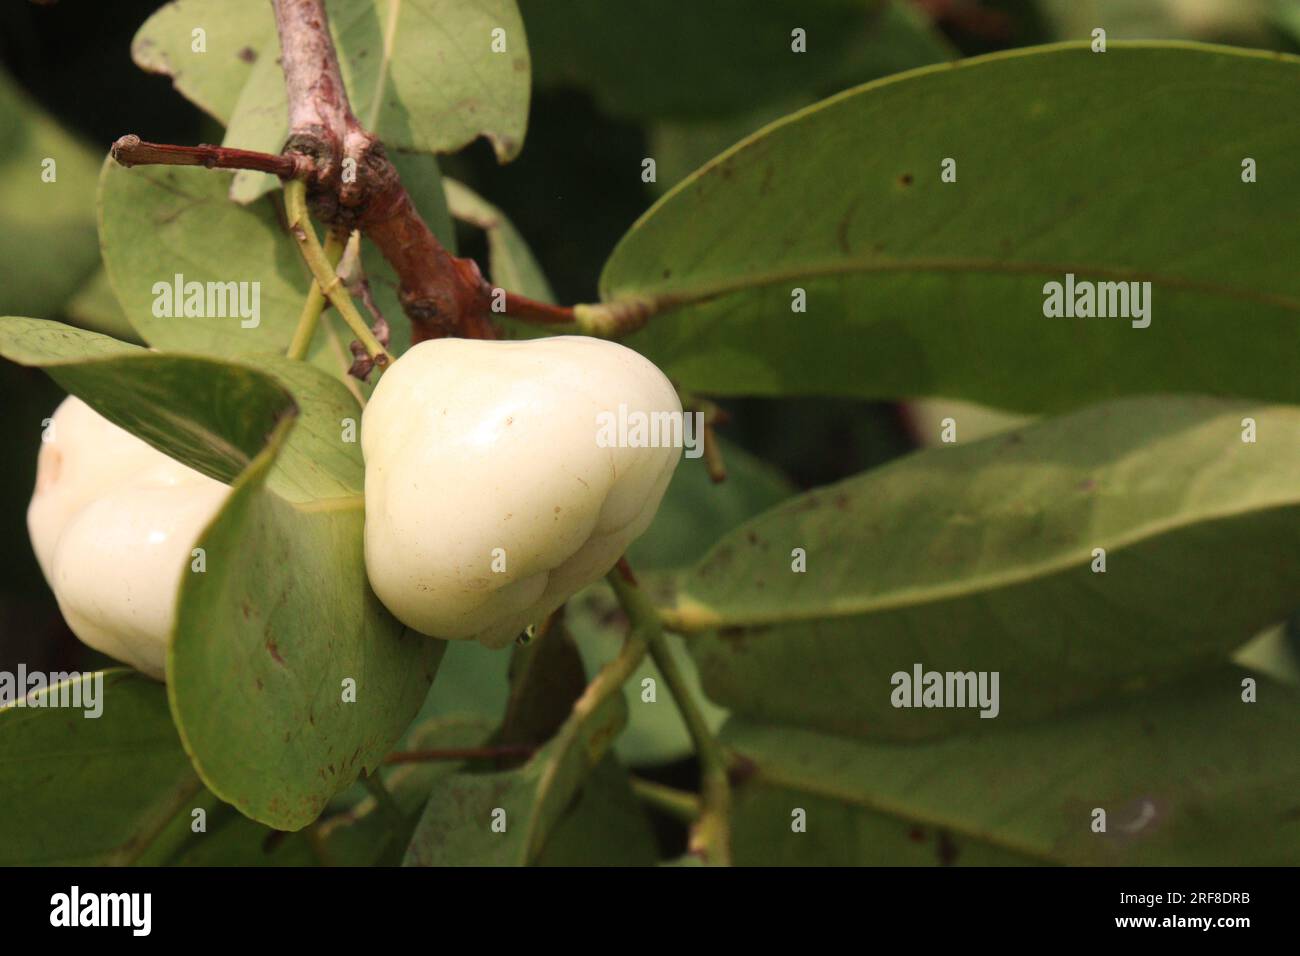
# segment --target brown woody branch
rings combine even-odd
[[[193,147],[145,142],[133,133],[121,137],[113,143],[110,152],[115,161],[127,168],[136,165],[157,165],[200,166],[211,168],[254,170],[287,178],[307,178],[314,173],[311,162],[303,155],[275,155],[252,151],[203,144]]]
[[[313,214],[333,229],[359,229],[380,251],[398,275],[400,303],[412,323],[414,342],[437,337],[497,338],[499,333],[491,318],[494,292],[472,259],[451,256],[420,216],[379,139],[363,127],[351,109],[329,28],[323,0],[274,0],[291,130],[281,155],[207,145],[193,147],[148,143],[133,135],[122,136],[112,146],[112,156],[124,166],[152,164],[254,170],[304,182]],[[582,326],[572,308],[549,305],[507,292],[504,314],[526,321],[553,326]]]
[[[473,338],[497,338],[497,332],[489,317],[492,291],[473,260],[454,258],[438,241],[419,214],[378,139],[362,127],[351,108],[330,34],[323,0],[276,0],[275,6],[289,106],[290,134],[284,152],[310,157],[318,174],[307,186],[314,213],[330,225],[360,229],[391,264],[399,279],[399,299],[413,326],[413,341],[452,335]],[[345,160],[352,160],[355,176],[343,176]]]

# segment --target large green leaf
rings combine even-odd
[[[1082,401],[1142,391],[1200,391],[1300,400],[1300,356],[1275,344],[1291,339],[1300,309],[1300,235],[1293,226],[1300,204],[1300,131],[1277,120],[1300,95],[1300,58],[1171,43],[1114,45],[1100,55],[1077,43],[1010,52],[914,71],[868,84],[788,117],[724,153],[660,201],[625,236],[605,267],[600,286],[605,300],[650,299],[667,309],[631,340],[683,386],[721,394],[823,393],[877,397],[940,395],[1029,411],[1059,409]],[[1151,326],[1135,329],[1127,318],[1045,318],[1044,284],[1079,280],[1151,282]],[[1242,160],[1255,159],[1259,182],[1242,183]],[[957,161],[957,182],[941,182],[941,161]],[[796,287],[807,291],[807,313],[791,311]]]
[[[136,64],[146,71],[170,76],[178,91],[225,125],[230,120],[240,92],[259,59],[275,63],[279,52],[272,4],[263,0],[173,0],[154,13],[140,28],[132,41],[131,53]],[[197,49],[196,30],[202,30],[202,49]]]
[[[1300,857],[1300,816],[1295,813],[1300,761],[1294,730],[1300,723],[1300,698],[1295,690],[1258,677],[1258,703],[1242,702],[1244,671],[1224,667],[1156,691],[1132,695],[1031,726],[998,728],[974,735],[905,748],[735,720],[724,730],[724,742],[742,758],[742,779],[734,798],[733,835],[737,863],[885,865],[1048,863],[1119,865],[1293,865]],[[1092,830],[1095,808],[1106,810],[1106,833]],[[804,833],[792,828],[798,809],[806,812]]]
[[[719,438],[718,446],[727,470],[727,478],[719,484],[711,481],[703,458],[685,458],[678,465],[652,524],[645,534],[630,546],[628,556],[636,570],[668,570],[690,565],[703,556],[712,543],[747,519],[761,513],[794,493],[796,486],[778,470],[732,442]]]
[[[314,820],[331,797],[379,762],[410,723],[426,694],[445,644],[407,631],[384,609],[369,589],[362,555],[363,465],[354,434],[361,410],[343,385],[309,366],[269,356],[246,356],[240,364],[152,353],[91,333],[28,319],[5,319],[0,325],[0,352],[22,363],[47,366],[61,383],[119,424],[185,462],[233,485],[231,496],[195,545],[205,550],[205,571],[184,575],[167,666],[169,700],[182,740],[205,784],[220,798],[262,823],[295,830]],[[355,703],[343,699],[346,680],[355,681]]]
[[[0,319],[0,355],[19,364],[43,369],[67,390],[79,395],[100,414],[192,468],[225,483],[233,481],[263,448],[278,422],[297,413],[289,392],[253,369],[219,364],[210,359],[154,353],[98,334],[43,320],[5,316]]]
[[[301,497],[288,498],[272,490],[278,442],[273,442],[240,478],[222,511],[196,544],[208,554],[207,572],[188,576],[182,586],[176,634],[168,658],[169,691],[179,727],[200,773],[214,792],[256,820],[291,830],[315,820],[330,798],[377,765],[414,716],[427,693],[445,644],[404,629],[369,590],[362,552],[364,516],[360,468],[348,475],[317,475],[306,469],[292,477]],[[321,421],[338,442],[340,417]],[[353,494],[337,498],[334,485],[351,481]],[[319,463],[335,449],[326,447],[309,457]],[[353,401],[338,384],[337,403]],[[345,698],[346,684],[355,690],[355,700]]]
[[[522,147],[527,121],[531,72],[526,38],[515,0],[332,0],[327,4],[331,29],[352,108],[364,126],[378,135],[387,147],[425,152],[453,152],[481,135],[489,139],[502,162],[514,158]],[[288,134],[287,105],[282,69],[273,57],[261,57],[253,67],[229,121],[224,145],[279,153]],[[241,201],[253,198],[265,189],[266,175],[239,173],[232,194]],[[504,30],[505,52],[493,52],[493,30]]]
[[[710,698],[738,713],[759,719],[877,738],[915,738],[986,725],[977,708],[894,708],[891,697],[897,672],[999,672],[1001,725],[1034,718],[1135,682],[1162,680],[1227,655],[1262,628],[1288,615],[1300,593],[1300,564],[1293,557],[1300,530],[1300,408],[1188,397],[1127,399],[976,442],[925,450],[846,481],[793,499],[728,534],[680,583],[678,611],[693,634],[688,641]],[[1243,442],[1244,418],[1256,420],[1257,442]],[[806,572],[794,571],[793,549],[806,549]],[[1105,549],[1105,573],[1093,573],[1098,548]]]
[[[577,85],[587,89],[608,112],[633,118],[711,116],[748,109],[799,90],[823,95],[851,82],[946,58],[947,45],[904,0],[693,0],[565,0],[522,0],[539,85]],[[806,52],[794,53],[792,30],[806,31]]]
[[[763,99],[756,105],[752,98],[738,99],[735,111],[722,116],[664,118],[651,123],[647,131],[650,155],[656,160],[655,190],[661,194],[721,152],[769,123],[841,89],[897,72],[951,59],[956,53],[925,21],[924,15],[906,0],[887,0],[873,16],[864,41],[851,43],[852,54],[828,78],[819,79],[820,67],[803,76],[803,82],[792,88],[781,88],[776,99]],[[747,79],[762,81],[769,73],[765,70]],[[700,64],[723,65],[715,57]],[[825,34],[819,30],[819,45]],[[824,53],[818,59],[826,64]],[[776,50],[785,59],[793,59]]]
[[[0,312],[55,314],[94,270],[99,255],[94,240],[93,196],[98,157],[65,132],[17,87],[4,73],[0,71],[0,262],[4,263],[0,295]]]
[[[57,686],[34,694],[34,706],[0,708],[0,861],[9,866],[125,864],[138,860],[176,816],[193,803],[203,789],[171,724],[164,687],[134,672],[116,669],[91,675],[73,675]],[[82,709],[55,705],[80,700]]]

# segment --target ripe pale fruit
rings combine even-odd
[[[517,342],[440,339],[417,344],[384,373],[364,413],[361,436],[366,466],[365,558],[370,582],[381,601],[404,624],[427,635],[450,639],[476,639],[493,648],[507,644],[527,626],[541,621],[575,592],[604,576],[652,520],[681,454],[679,447],[626,447],[600,439],[601,416],[681,415],[680,400],[664,375],[644,357],[616,343],[586,337],[566,336]]]
[[[107,420],[73,396],[59,406],[39,454],[36,487],[26,516],[34,552],[70,628],[85,644],[160,680],[165,677],[165,661],[182,575],[190,571],[191,549],[228,494],[230,488],[177,462]]]

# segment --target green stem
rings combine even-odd
[[[649,598],[627,573],[626,562],[606,576],[636,631],[643,633],[650,652],[679,708],[695,747],[701,770],[701,811],[692,831],[690,848],[708,863],[716,865],[730,865],[730,814],[731,798],[726,755],[709,728],[667,643],[658,612]]]
[[[401,834],[406,826],[406,818],[380,776],[380,772],[376,769],[373,773],[363,775],[362,780],[374,799],[381,814],[386,818],[394,836]]]
[[[633,793],[643,802],[686,824],[694,824],[700,815],[701,809],[701,801],[697,795],[638,777],[630,777]]]
[[[305,184],[300,180],[290,180],[284,186],[284,197],[289,230],[316,282],[377,367],[382,369],[391,363],[392,357],[377,340],[369,326],[357,311],[333,266],[329,262],[319,242],[307,212]]]
[[[287,354],[288,358],[296,360],[304,359],[315,333],[326,299],[325,295],[320,284],[313,279],[312,283]],[[346,246],[345,238],[338,232],[332,230],[328,233],[324,249],[324,255],[332,270],[336,267]]]

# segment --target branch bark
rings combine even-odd
[[[112,156],[124,166],[152,164],[257,170],[304,183],[310,212],[334,231],[359,231],[378,248],[398,276],[400,302],[412,325],[412,342],[441,337],[498,338],[500,333],[492,320],[495,291],[472,259],[451,256],[424,222],[379,139],[359,122],[350,105],[323,0],[273,0],[288,102],[290,134],[280,155],[206,145],[191,147],[144,142],[132,133],[113,143]],[[503,314],[528,322],[590,334],[612,336],[637,328],[649,312],[643,302],[580,307],[553,306],[506,292]]]
[[[311,158],[317,175],[308,182],[308,196],[313,212],[330,226],[360,229],[391,264],[399,279],[399,299],[413,326],[413,341],[452,335],[473,338],[496,338],[497,332],[489,317],[492,291],[473,260],[454,258],[441,244],[418,213],[395,168],[378,139],[362,127],[351,108],[343,82],[323,0],[276,0],[275,7],[289,107],[290,133],[284,152]]]

